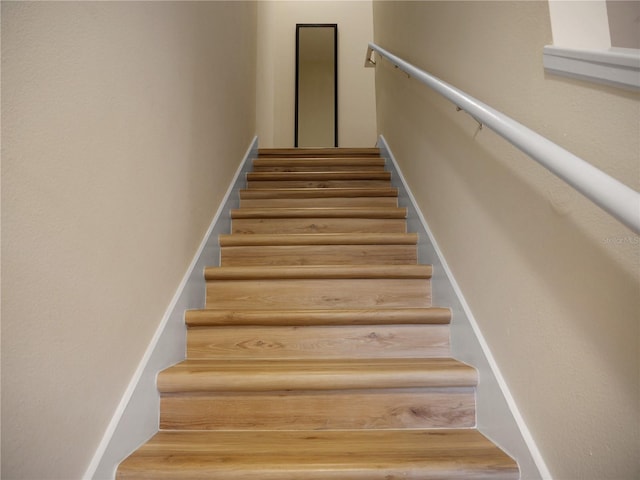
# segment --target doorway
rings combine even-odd
[[[337,55],[338,49],[337,24],[296,24],[296,77],[295,100],[295,147],[338,147],[338,134]]]

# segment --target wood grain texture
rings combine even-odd
[[[172,479],[181,478],[245,480],[396,480],[402,479],[443,480],[471,479],[512,480],[520,478],[516,463],[475,429],[391,430],[362,430],[341,431],[190,431],[159,432],[149,442],[123,463],[118,473],[118,479]]]
[[[252,360],[188,359],[161,372],[158,376],[158,387],[161,393],[267,391],[292,390],[342,390],[396,388],[471,387],[477,384],[477,373],[475,369],[461,362],[448,358],[380,358],[370,359],[261,359]]]
[[[350,265],[346,266],[324,265],[316,266],[286,266],[272,267],[250,266],[226,267],[206,267],[204,273],[205,280],[249,280],[312,279],[378,279],[391,281],[397,279],[431,279],[432,271],[431,265]]]
[[[382,170],[361,171],[324,171],[318,172],[314,171],[298,172],[250,172],[246,174],[246,178],[249,183],[254,182],[258,183],[262,181],[320,181],[343,180],[376,180],[390,182],[392,173]]]
[[[280,234],[248,235],[219,235],[219,243],[221,247],[242,246],[286,246],[315,245],[372,245],[376,246],[383,245],[417,245],[418,239],[418,235],[413,233],[387,234],[378,234],[374,233],[370,234],[290,234],[284,235]]]
[[[248,199],[283,198],[331,198],[338,197],[342,198],[361,197],[397,197],[398,193],[396,188],[386,185],[382,187],[371,188],[367,187],[347,188],[274,188],[270,189],[266,188],[258,189],[242,189],[239,193],[241,200]]]
[[[339,265],[400,264],[417,264],[417,253],[415,245],[381,245],[377,246],[347,245],[303,245],[301,246],[249,246],[227,247],[221,248],[221,266],[240,266],[245,265],[262,266],[271,265],[275,266],[288,265]]]
[[[256,280],[236,281],[224,280],[207,282],[206,291],[206,308],[223,309],[274,309],[272,310],[311,308],[339,309],[350,308],[380,308],[399,307],[418,308],[431,306],[431,292],[429,280],[419,279],[402,279],[398,280],[376,279],[297,279],[277,280]]]
[[[369,158],[345,157],[336,157],[330,158],[316,157],[298,158],[276,157],[271,157],[267,158],[257,158],[253,160],[253,172],[275,171],[289,172],[304,171],[341,171],[384,170],[385,166],[385,159],[373,157]]]
[[[327,189],[332,188],[340,188],[344,189],[349,188],[384,188],[389,186],[389,181],[384,179],[330,179],[326,180],[296,179],[292,179],[286,180],[272,180],[248,181],[246,186],[250,189],[273,189],[280,188],[284,189],[299,188]]]
[[[232,219],[274,219],[297,218],[323,218],[327,219],[338,218],[363,219],[406,219],[407,213],[407,209],[403,207],[336,207],[330,208],[314,207],[300,208],[284,207],[282,208],[248,208],[232,209],[230,213]]]
[[[276,234],[291,233],[295,234],[312,233],[406,233],[406,220],[399,218],[384,219],[368,218],[285,218],[271,219],[250,218],[246,219],[232,219],[232,234]]]
[[[270,198],[240,199],[240,208],[282,208],[291,207],[295,208],[326,207],[397,207],[398,203],[396,197],[389,196],[373,197],[366,197],[322,197],[300,198]]]
[[[361,358],[446,357],[450,355],[448,325],[352,325],[347,326],[291,326],[197,327],[189,328],[187,334],[187,357],[191,359],[212,358],[228,359],[243,358],[250,359],[321,358]]]
[[[469,428],[475,426],[475,396],[473,388],[434,389],[359,390],[351,391],[289,391],[250,393],[183,394],[164,394],[161,399],[161,409],[160,428],[189,430],[208,429],[225,429],[244,430],[257,429],[282,430],[371,429],[416,428]]]
[[[338,147],[340,148],[260,148],[258,151],[258,157],[289,157],[293,158],[322,157],[380,157],[380,149],[376,147],[368,148]]]
[[[203,326],[295,326],[318,325],[372,325],[449,324],[451,319],[451,309],[438,307],[420,308],[403,308],[348,309],[325,309],[313,310],[309,309],[261,310],[217,310],[211,309],[189,310],[185,313],[185,320],[189,328]]]

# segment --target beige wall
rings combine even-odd
[[[196,2],[2,2],[2,479],[80,478],[84,472],[130,379],[198,247],[255,132],[256,7],[254,3]]]
[[[616,47],[640,49],[640,1],[634,0],[627,0],[621,1],[607,0],[607,13],[611,38],[611,46]]]
[[[639,325],[640,311],[640,238],[486,128],[479,132],[477,123],[450,103],[381,61],[376,70],[378,129],[388,141],[483,332],[521,412],[553,476],[557,479],[629,480],[639,477],[640,391]],[[374,26],[376,43],[515,118],[632,187],[640,191],[640,102],[638,94],[545,74],[542,64],[542,46],[552,43],[547,2],[374,2]]]
[[[261,147],[291,147],[294,143],[295,81],[295,23],[338,23],[338,96],[339,146],[374,146],[376,142],[375,115],[374,71],[363,68],[367,43],[373,40],[372,1],[259,1],[258,6],[258,60],[257,127]]]

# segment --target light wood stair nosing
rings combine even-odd
[[[303,245],[418,245],[418,235],[414,233],[374,233],[364,234],[342,233],[315,234],[219,234],[219,247],[246,246],[270,246]]]
[[[205,280],[257,280],[280,279],[388,279],[430,279],[432,275],[432,265],[296,265],[294,266],[209,267],[205,268]]]
[[[328,157],[336,156],[341,157],[380,157],[380,149],[376,147],[365,148],[339,147],[337,148],[262,148],[258,149],[258,158],[272,157],[277,156],[284,156],[296,158],[315,157],[321,156]]]
[[[276,391],[353,390],[443,387],[474,387],[477,383],[477,371],[472,367],[450,358],[438,358],[418,359],[408,358],[404,359],[349,359],[345,360],[329,359],[292,359],[276,360],[266,359],[250,360],[188,359],[161,372],[157,378],[158,390],[163,393],[231,391],[236,392]]]
[[[329,197],[335,198],[366,197],[398,197],[398,190],[394,187],[328,187],[326,188],[302,187],[297,188],[241,189],[239,193],[241,199],[287,198],[306,198]]]
[[[429,308],[369,309],[316,310],[220,310],[210,309],[188,310],[185,314],[185,321],[188,327],[237,325],[238,326],[261,326],[284,325],[298,326],[311,325],[341,325],[345,324],[358,325],[421,324],[449,324],[451,319],[451,310],[447,308],[431,307]]]
[[[307,207],[298,208],[277,207],[270,208],[247,208],[231,209],[231,219],[274,219],[297,218],[351,218],[374,219],[406,219],[407,211],[405,207]]]
[[[303,172],[250,172],[245,175],[248,182],[273,181],[319,181],[342,180],[379,180],[390,181],[392,174],[388,171],[371,170],[369,171],[323,171],[319,172],[315,171]]]
[[[320,166],[324,167],[357,166],[367,167],[372,166],[385,166],[386,162],[384,158],[380,157],[312,157],[294,158],[286,157],[259,157],[253,160],[252,163],[254,168],[267,167],[311,167]]]

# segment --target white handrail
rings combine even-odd
[[[471,96],[410,64],[373,43],[369,43],[365,65],[370,66],[376,65],[371,58],[373,51],[386,58],[398,68],[436,91],[466,112],[483,125],[487,126],[570,185],[635,232],[640,234],[640,194],[587,162],[509,117],[483,103]]]

